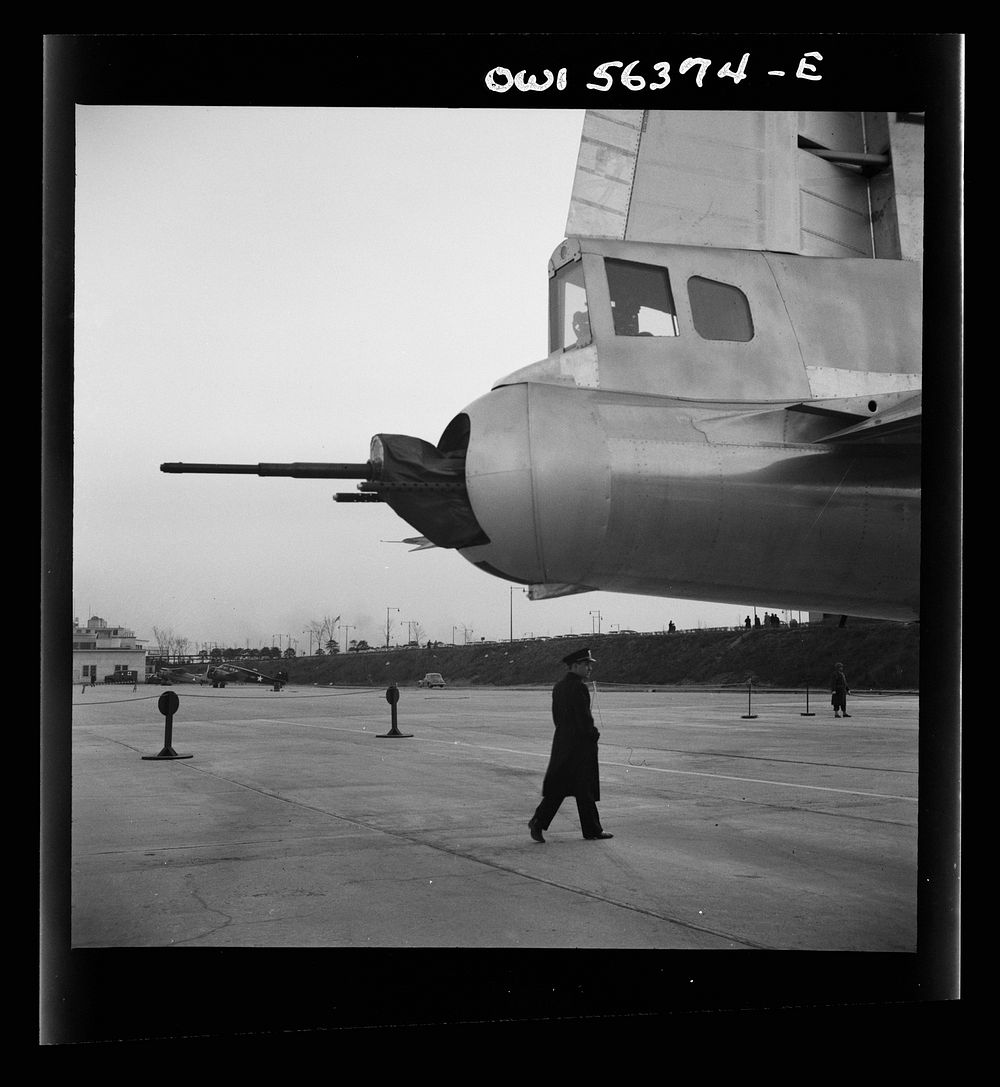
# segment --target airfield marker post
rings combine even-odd
[[[815,713],[809,711],[809,688],[807,684],[806,689],[806,711],[800,713],[800,716],[808,717],[815,716]]]
[[[752,676],[748,678],[748,712],[746,715],[742,715],[742,719],[756,719],[758,715],[752,713],[751,706]]]
[[[158,708],[165,718],[165,735],[163,748],[158,755],[142,756],[143,760],[151,761],[156,760],[167,760],[192,758],[192,754],[177,754],[172,747],[172,730],[173,716],[179,706],[179,699],[175,691],[166,691],[161,694],[158,700]]]
[[[404,734],[400,732],[397,726],[397,704],[399,700],[399,692],[397,684],[392,683],[386,691],[385,697],[391,708],[391,726],[390,731],[385,734],[379,734],[377,738],[412,738],[412,734]]]

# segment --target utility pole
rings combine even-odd
[[[512,585],[510,588],[510,641],[513,642],[513,596],[514,588]],[[527,593],[527,589],[521,589],[521,593]]]
[[[601,626],[601,613],[598,609],[597,611],[590,611],[590,615],[592,618],[592,633],[594,632],[593,629],[594,624],[593,619],[596,615],[597,624],[597,628],[596,633],[599,634],[601,633],[600,624]]]
[[[386,641],[385,646],[388,651],[390,640],[390,623],[389,616],[390,612],[394,611],[398,613],[400,609],[387,607],[386,610]]]

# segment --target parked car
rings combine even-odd
[[[418,680],[417,686],[423,688],[439,688],[444,689],[446,685],[441,673],[432,672],[426,674],[422,679]]]
[[[104,684],[135,684],[137,681],[137,672],[133,670],[127,670],[113,673],[104,677]]]

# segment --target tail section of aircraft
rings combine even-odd
[[[802,255],[922,260],[923,166],[923,117],[885,112],[590,110],[585,117],[566,235],[772,251]]]
[[[549,263],[549,349],[546,358],[514,371],[453,418],[436,445],[404,434],[377,434],[365,464],[162,465],[164,471],[214,471],[363,480],[339,501],[383,501],[420,534],[406,542],[452,548],[483,571],[529,586],[533,600],[595,590],[728,602],[757,599],[792,609],[910,620],[919,617],[923,154],[920,118],[886,113],[593,110],[586,113],[566,233]]]

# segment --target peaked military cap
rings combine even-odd
[[[570,654],[563,658],[563,663],[569,666],[583,662],[596,663],[596,659],[591,656],[589,647]]]

